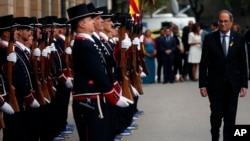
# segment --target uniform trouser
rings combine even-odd
[[[40,137],[40,141],[49,141],[54,140],[52,139],[56,136],[55,129],[55,123],[54,121],[56,120],[53,111],[53,99],[50,104],[45,105],[41,106],[41,111],[42,117],[41,126]]]
[[[230,137],[230,135],[232,131],[231,130],[235,124],[236,118],[237,108],[238,102],[238,98],[239,94],[232,91],[230,86],[228,82],[225,82],[223,87],[221,91],[213,91],[215,92],[208,91],[209,95],[210,104],[211,114],[210,118],[211,128],[212,141],[219,141],[220,129],[222,122],[222,118],[224,122],[223,132],[223,136],[224,140],[222,141],[228,141]]]
[[[12,115],[6,114],[4,114],[5,129],[4,127],[3,131],[3,141],[25,141],[23,134],[24,133],[23,130],[24,123],[23,120],[23,112],[17,112]]]
[[[97,99],[90,99],[90,101],[84,101],[84,102],[73,100],[73,107],[72,105],[73,110],[73,114],[78,133],[80,140],[81,141],[110,141],[109,139],[110,125],[111,120],[110,117],[110,112],[109,103],[104,102],[103,98],[100,98],[100,104],[104,118],[99,118],[100,113],[98,109],[98,104]]]
[[[67,88],[66,87],[64,84],[59,84],[56,88],[57,90],[55,100],[54,111],[56,114],[55,116],[57,117],[55,123],[56,121],[56,131],[58,134],[66,129],[68,114],[68,108],[70,97],[70,92],[71,90]]]
[[[42,116],[41,110],[42,108],[40,107],[36,108],[32,108],[28,106],[27,105],[24,113],[24,120],[23,122],[25,123],[24,127],[23,131],[24,129],[24,137],[26,141],[39,141],[41,128],[41,122],[43,117]]]

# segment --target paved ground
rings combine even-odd
[[[139,97],[138,109],[145,111],[145,114],[135,121],[139,125],[139,129],[135,130],[131,136],[124,137],[123,141],[210,141],[209,124],[209,115],[210,113],[208,99],[200,96],[198,86],[198,82],[193,82],[190,81],[186,82],[180,82],[172,84],[161,84],[143,85],[143,87],[145,94]],[[250,124],[250,114],[249,110],[250,104],[250,90],[245,98],[240,98],[239,102],[237,120],[237,124]],[[70,138],[64,141],[78,141],[79,139],[76,131],[70,135]],[[72,117],[71,104],[69,107],[69,117],[68,121],[71,123],[75,123]]]
[[[190,81],[186,82],[180,82],[172,84],[161,84],[143,85],[143,87],[145,94],[140,97],[138,105],[139,109],[143,110],[146,113],[135,122],[139,125],[139,129],[135,130],[131,136],[125,136],[123,141],[210,141],[210,135],[209,131],[210,129],[209,118],[210,112],[208,99],[200,96],[198,86],[198,82],[193,82]],[[237,120],[237,124],[250,124],[250,114],[249,110],[250,106],[250,90],[245,98],[240,98],[239,102]],[[77,133],[71,135],[67,141],[78,141]],[[71,121],[72,119],[68,119]]]

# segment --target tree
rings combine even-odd
[[[202,3],[200,2],[203,0],[189,0],[191,8],[194,14],[196,21],[199,22],[200,21],[200,17],[204,10],[204,7]]]

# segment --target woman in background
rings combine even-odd
[[[192,64],[192,73],[193,77],[192,79],[193,81],[197,81],[197,77],[195,76],[197,76],[196,72],[197,74],[197,69],[198,65],[200,62],[201,56],[201,52],[202,50],[201,45],[202,41],[200,31],[201,29],[199,24],[197,23],[195,23],[192,27],[192,32],[189,33],[188,38],[188,42],[190,46],[189,54],[188,58],[188,62]]]
[[[175,56],[174,61],[174,71],[175,81],[185,81],[184,76],[183,78],[184,74],[183,63],[185,55],[184,57],[184,49],[183,44],[180,37],[179,31],[179,27],[176,25],[174,25],[172,29],[173,33],[173,36],[175,40],[176,44]],[[176,76],[179,74],[179,77]]]
[[[143,43],[145,51],[145,57],[144,57],[146,65],[147,66],[149,71],[149,76],[148,74],[145,78],[144,76],[143,79],[142,83],[146,84],[155,83],[155,64],[156,48],[155,39],[151,36],[151,32],[149,29],[145,31],[145,35],[143,41]]]

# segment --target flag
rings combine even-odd
[[[140,0],[129,0],[129,13],[132,15],[136,14],[140,14],[139,1]]]

